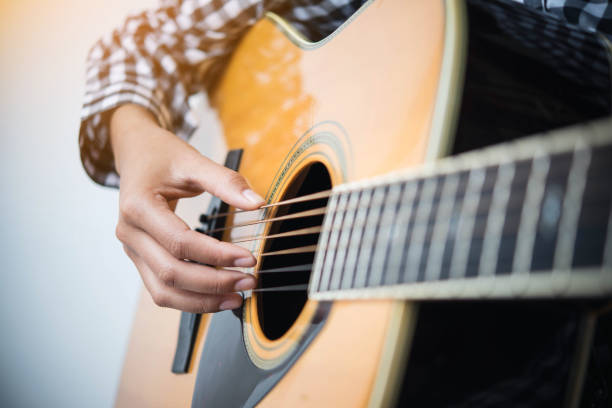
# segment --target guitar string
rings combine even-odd
[[[300,269],[300,271],[301,271],[312,270],[310,269],[306,269],[312,266],[310,265],[302,265]],[[277,271],[275,270],[264,270],[262,271],[258,271],[257,274],[262,273],[274,273]],[[281,267],[281,271],[280,269],[279,272],[284,272]],[[476,236],[475,234],[474,236]],[[425,242],[424,240],[423,242]],[[290,266],[289,268],[291,268]],[[297,270],[296,271],[297,273]]]
[[[321,232],[322,227],[311,227],[291,231],[269,235],[258,235],[250,236],[239,239],[233,240],[227,242],[234,243],[242,243],[251,242],[259,240],[275,238],[281,238],[297,236],[306,235],[310,235]]]
[[[297,203],[317,200],[330,197],[334,194],[334,191],[330,189],[302,196],[284,200],[274,203],[267,204],[252,210],[245,210],[237,209],[213,215],[207,216],[207,219],[214,219],[231,215],[254,212],[276,207]],[[389,184],[385,183],[379,185],[381,186],[389,186],[393,184],[401,184],[413,182],[424,181],[429,178],[417,178],[408,180],[400,181]],[[459,172],[431,176],[434,178],[441,176],[447,177],[453,175],[457,175],[461,173]],[[474,169],[477,170],[481,169],[486,171],[486,167]],[[565,170],[561,168],[562,169],[554,169],[554,171]],[[347,191],[341,193],[349,193],[355,191]]]
[[[326,207],[319,207],[317,208],[303,211],[296,213],[281,216],[270,218],[258,219],[258,220],[235,224],[228,226],[207,231],[207,233],[213,234],[212,233],[224,231],[236,228],[244,227],[271,222],[302,218],[306,218],[318,215],[322,215],[326,213]]]
[[[256,275],[260,274],[290,272],[304,272],[312,270],[312,264],[305,264],[303,265],[293,266],[259,271],[255,271]],[[255,293],[260,292],[281,292],[307,290],[309,285],[305,284],[303,285],[296,285],[261,288],[255,290]],[[294,253],[314,252],[316,249],[316,245],[306,247],[302,247],[296,248],[300,251],[291,251]],[[483,238],[485,234],[472,234],[472,238]],[[511,227],[511,231],[517,231],[519,227],[515,226]],[[397,225],[405,226],[409,224],[402,223]],[[425,238],[423,241],[419,240],[419,243],[428,241]],[[587,210],[591,210],[593,206],[589,206]],[[516,214],[520,211],[516,211],[512,214]],[[390,226],[394,224],[389,224],[386,226]]]
[[[257,274],[277,273],[294,272],[302,272],[311,271],[313,264],[305,264],[303,265],[292,266],[286,267],[269,269],[265,270],[257,271]],[[266,291],[275,291],[280,292],[285,291],[279,287],[269,287]],[[293,291],[297,290],[296,287],[287,287],[289,291]],[[301,287],[305,290],[307,289],[307,284]],[[265,290],[259,290],[263,292]]]
[[[312,252],[316,251],[316,245],[294,248],[261,254],[261,256],[279,255]],[[290,272],[307,271],[311,269],[312,265],[308,264],[295,267],[278,268],[267,270],[257,271],[257,273],[271,273]],[[293,285],[285,287],[275,287],[263,288],[256,292],[276,292],[306,290],[308,285]],[[427,222],[413,222],[412,228],[427,225],[434,223],[448,220],[452,218],[452,211],[450,217],[441,218],[431,217],[431,212],[426,218]],[[468,200],[477,198],[480,201],[488,196],[492,196],[493,188],[480,193],[464,194],[462,198],[464,202]],[[506,217],[522,212],[523,208],[523,203],[521,202],[516,205],[507,206]],[[440,191],[440,194],[436,194],[432,201],[432,205],[437,201],[442,202],[442,195]],[[484,213],[489,213],[489,210],[477,212],[472,217],[477,218]],[[351,206],[346,208],[342,211],[348,211],[359,208],[359,206]],[[473,234],[472,238],[482,238],[485,234]],[[380,224],[379,227],[387,228],[394,224]],[[275,234],[282,236],[292,236],[290,232],[288,233]],[[452,201],[454,206],[457,201],[457,196],[455,195]],[[510,209],[516,209],[520,207],[520,211],[507,211]],[[401,226],[408,226],[410,222],[406,223],[402,223]],[[302,233],[306,233],[306,229],[302,229]],[[257,237],[258,240],[266,237]],[[336,210],[335,212],[341,212],[341,210]],[[590,210],[593,206],[589,205]],[[583,211],[587,208],[584,206]],[[520,183],[517,187],[521,187]],[[317,233],[313,231],[311,234]],[[380,206],[382,208],[385,204]],[[385,203],[389,203],[387,200]],[[400,224],[395,224],[397,226]]]
[[[306,218],[316,215],[320,215],[325,214],[329,215],[338,213],[340,211],[329,212],[325,211],[327,204],[326,206],[278,217],[259,219],[252,221],[234,224],[220,228],[212,229],[209,233],[219,232],[233,229],[271,222],[291,219]],[[496,178],[483,184],[480,193],[472,194],[481,197],[487,197],[495,190]],[[520,185],[518,182],[515,186],[517,190],[526,185],[529,180],[529,176],[520,180]],[[433,197],[432,205],[441,199],[442,191]],[[375,208],[374,206],[359,206],[350,208],[356,210],[360,209]],[[391,202],[387,201],[381,204],[381,208],[387,203],[394,204],[401,200],[401,197]],[[558,180],[558,178],[549,178],[546,182]],[[560,178],[567,179],[567,174],[562,174]],[[445,200],[454,202],[455,197]],[[388,187],[391,185],[382,185],[378,187]],[[492,187],[485,189],[485,186]],[[259,211],[257,210],[249,210],[252,211]]]
[[[304,291],[308,289],[308,284],[298,284],[294,285],[289,285],[272,287],[258,288],[252,289],[244,292],[258,293],[263,292],[285,292]],[[248,298],[248,296],[245,297]]]
[[[227,242],[234,243],[245,243],[269,238],[284,237],[288,237],[302,235],[310,235],[322,231],[322,227],[312,227],[312,231],[309,227],[285,232],[268,236],[264,235],[259,235],[247,237],[243,237]],[[337,210],[326,213],[329,215],[344,213],[361,209],[367,209],[378,208],[382,211],[386,205],[392,206],[401,201],[401,198],[391,201],[387,200],[385,203],[378,206],[365,205],[349,206],[343,210]],[[437,222],[445,222],[457,216],[451,211],[448,217],[431,217],[431,212],[423,221],[422,217],[417,218],[418,222],[413,222],[413,228],[427,226]],[[516,203],[517,197],[511,198],[506,208],[505,216],[511,216],[523,211],[523,202]],[[481,201],[490,199],[493,195],[493,189],[481,192],[463,195],[463,202],[477,198]],[[458,201],[456,195],[453,199],[446,201],[440,198],[440,194],[435,196],[439,197],[432,200],[432,206],[450,202],[454,205]],[[483,210],[479,210],[471,216],[475,218],[479,218],[486,214],[490,213],[490,207]],[[341,225],[339,228],[332,228],[325,230],[331,232],[347,229]],[[261,220],[257,223],[277,221],[278,217]],[[378,227],[386,227],[397,224],[378,223]],[[303,213],[295,213],[296,217],[291,218],[307,218],[313,216],[296,216]],[[473,235],[478,239],[482,236]],[[518,207],[519,211],[509,211],[516,210]]]
[[[288,255],[293,254],[297,254],[315,252],[317,247],[316,245],[310,245],[308,246],[304,246],[292,248],[285,249],[276,251],[266,252],[259,254],[260,257],[269,256]]]
[[[304,272],[311,271],[313,264],[306,264],[302,265],[292,266],[287,267],[268,269],[254,272],[258,275],[260,274],[277,273]],[[308,284],[304,284],[302,285],[276,286],[276,287],[259,288],[251,291],[255,293],[260,292],[282,292],[293,291],[308,290]],[[317,246],[312,246],[302,252],[311,252],[315,250]],[[516,227],[512,229],[516,232]],[[472,236],[477,237],[476,234]]]
[[[257,274],[278,273],[302,272],[306,272],[311,270],[313,266],[311,262],[310,264],[306,264],[290,266],[284,267],[274,268],[257,271]],[[234,269],[223,269],[232,271]],[[240,272],[242,271],[237,271]]]
[[[281,201],[274,203],[264,205],[256,209],[252,210],[240,210],[238,209],[216,214],[210,216],[206,216],[207,219],[214,219],[231,215],[259,211],[280,206],[308,201],[311,201],[320,199],[327,198],[333,194],[333,190],[324,190],[319,192],[294,198]]]
[[[494,194],[494,188],[497,180],[497,176],[488,183],[485,182],[479,192],[468,194],[465,191],[461,198],[456,194],[449,200],[453,207],[457,204],[463,205],[463,203],[469,200],[478,200],[479,202],[490,197]],[[294,285],[262,288],[258,288],[250,291],[251,293],[266,292],[275,292],[304,291],[308,289],[308,284]],[[517,203],[516,197],[510,196],[508,204],[504,215],[506,218],[522,212],[524,207],[523,201]],[[413,220],[411,231],[416,228],[434,223],[447,221],[453,218],[452,210],[449,217],[440,218],[433,216],[431,212],[425,217],[418,217],[427,220],[424,222],[417,222]],[[312,264],[307,264],[296,267],[279,268],[259,271],[256,273],[272,273],[305,271],[311,270]],[[316,250],[316,245],[301,247],[261,254],[263,256],[276,254],[297,253],[312,252]],[[431,200],[431,206],[435,209],[434,204],[437,203],[439,208],[444,203],[442,186],[436,188],[437,192]],[[352,210],[357,210],[361,208],[372,208],[375,206],[348,206],[342,210],[336,210],[328,214],[345,213]],[[560,178],[565,181],[565,185],[569,182],[568,175],[564,173],[559,177],[552,177],[548,176],[546,180],[546,185]],[[382,213],[385,207],[397,204],[401,199],[391,201],[386,200],[379,206],[382,218]],[[471,217],[475,219],[485,214],[490,214],[489,203],[484,211],[476,211]],[[514,188],[524,187],[528,181],[530,176],[522,178],[518,183],[513,181]],[[587,203],[583,201],[581,212],[592,210],[594,206]],[[484,238],[484,233],[486,233],[486,228],[479,228],[483,234],[472,234],[472,238]],[[388,223],[378,224],[378,228],[386,228],[394,225],[397,227],[399,224]],[[266,238],[275,238],[272,236],[254,236],[248,241],[258,240]],[[294,236],[291,232],[278,234],[282,237]],[[489,189],[484,189],[485,186],[492,183],[494,187]],[[410,225],[410,221],[407,223],[402,223],[401,226],[406,226]],[[411,208],[415,206],[415,200],[410,203]],[[416,202],[417,208],[420,203],[420,199]],[[319,231],[313,231],[311,234],[321,231],[319,227]],[[248,242],[244,237],[242,242]],[[306,233],[301,234],[297,233],[294,235],[303,235]],[[333,228],[328,231],[331,232],[335,230]],[[514,206],[509,203],[514,201]],[[557,171],[551,171],[552,175]],[[382,185],[386,188],[390,185]],[[481,208],[480,202],[477,207]],[[429,241],[425,238],[423,242]],[[397,212],[397,205],[394,211]],[[310,215],[302,218],[314,216]],[[353,227],[350,228],[352,234]],[[269,219],[271,222],[275,219]],[[600,181],[597,185],[601,185]],[[308,196],[298,197],[303,198]]]
[[[301,272],[306,272],[312,270],[312,264],[306,264],[304,265],[300,265],[294,269],[292,267],[269,269],[271,270],[254,271],[254,274],[259,275],[259,274],[278,273]],[[296,285],[272,287],[256,289],[254,292],[280,292],[306,290],[308,289],[308,283],[303,285]],[[301,251],[299,252],[313,252],[317,249],[315,245],[307,250]],[[424,240],[420,242],[427,242]],[[516,231],[516,228],[512,229]],[[474,234],[473,237],[477,237]]]
[[[397,223],[392,222],[388,223],[381,223],[376,226],[383,231],[378,234],[380,235],[391,232],[391,228],[400,228],[410,226],[412,227],[406,232],[409,233],[418,228],[428,227],[437,223],[450,221],[453,217],[442,217],[431,220],[428,215],[426,222],[414,223],[407,222]],[[317,246],[315,245],[297,247],[271,252],[266,252],[258,254],[257,250],[251,252],[255,255],[262,256],[297,254],[316,252]],[[479,229],[483,233],[475,233],[471,234],[471,239],[483,239],[486,234],[486,229],[474,227],[474,229]],[[434,243],[435,241],[424,236],[422,240],[410,240],[411,244]],[[346,228],[341,227],[337,228],[332,228],[325,231],[330,233],[338,231],[354,231],[353,226]],[[504,232],[518,232],[518,226],[516,224],[504,229]],[[591,227],[600,224],[596,222],[582,222],[581,227]],[[520,211],[506,212],[505,216],[508,217],[517,215],[522,212],[522,205]],[[589,206],[584,208],[589,211],[599,207]],[[350,246],[338,246],[334,249],[340,249],[349,248]],[[481,217],[477,215],[473,219]],[[448,237],[444,237],[445,242]],[[518,207],[514,206],[515,210]]]

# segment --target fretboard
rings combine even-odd
[[[334,299],[364,297],[393,297],[407,299],[612,296],[612,121],[606,120],[445,159],[418,169],[337,187],[330,198],[319,241],[309,288],[309,296],[315,299]]]

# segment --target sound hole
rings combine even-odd
[[[257,293],[258,299],[258,316],[261,327],[266,337],[271,340],[277,339],[287,332],[301,312],[307,299],[307,290],[296,290],[294,291],[273,291]],[[295,177],[282,199],[283,200],[306,195],[330,189],[331,185],[330,175],[324,165],[320,163],[315,163],[304,169]],[[292,285],[307,285],[310,279],[311,269],[307,270],[260,273],[259,280],[259,288],[273,288]],[[314,258],[314,251],[294,254],[269,256],[263,257],[259,270],[263,271],[302,265],[312,265]],[[318,240],[319,233],[267,239],[263,252],[270,252],[293,248],[316,245]],[[323,215],[313,216],[274,222],[271,227],[269,235],[292,231],[322,225]],[[279,207],[279,211],[275,215],[280,216],[323,207],[328,203],[326,198]]]

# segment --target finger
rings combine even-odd
[[[236,293],[221,295],[204,295],[180,289],[167,287],[158,280],[156,275],[147,265],[140,256],[127,246],[124,246],[125,251],[137,268],[145,286],[152,297],[154,303],[161,307],[167,307],[193,313],[210,313],[225,310],[229,310],[237,308],[242,304],[242,297]]]
[[[241,209],[250,210],[258,208],[265,203],[264,199],[252,190],[245,178],[240,174],[217,163],[202,155],[198,157],[191,166],[186,166],[189,170],[188,178],[193,182],[197,184],[203,189],[220,198],[227,203],[233,206]]]
[[[255,288],[256,283],[255,278],[251,275],[239,271],[223,270],[180,260],[173,257],[152,238],[142,231],[134,229],[130,234],[129,247],[138,254],[147,265],[157,276],[161,282],[167,286],[199,293],[221,295],[227,293]]]
[[[190,229],[185,222],[170,210],[163,199],[142,200],[138,205],[122,205],[121,214],[122,219],[117,229],[118,238],[124,243],[130,231],[125,228],[123,221],[148,233],[171,254],[178,259],[187,259],[210,265],[244,267],[254,266],[256,261],[251,252],[244,248],[226,242],[222,242],[218,240]]]

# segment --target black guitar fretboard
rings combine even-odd
[[[575,296],[610,295],[612,290],[612,241],[611,236],[612,168],[612,125],[607,122],[581,127],[443,160],[435,166],[424,167],[421,172],[341,186],[331,196],[323,225],[309,289],[311,297],[318,299],[357,297],[441,298]]]

